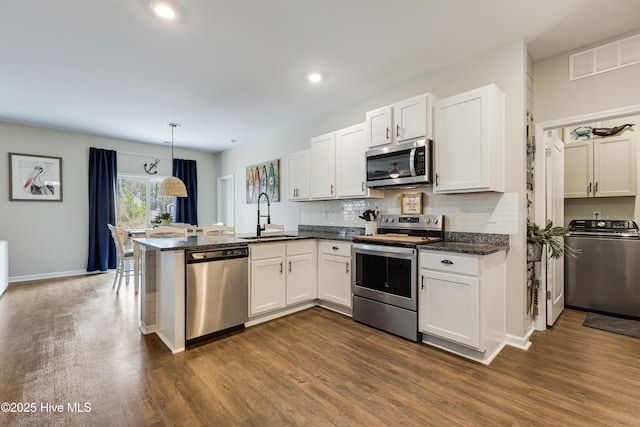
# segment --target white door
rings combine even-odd
[[[331,133],[320,136],[311,139],[310,164],[311,173],[310,174],[310,192],[311,198],[327,199],[335,197],[335,133]]]
[[[226,225],[230,226],[234,225],[234,175],[228,175],[217,178],[217,222],[221,222]]]
[[[552,221],[554,225],[564,226],[564,144],[553,131],[547,131],[546,146],[547,155],[546,160],[546,219]],[[564,308],[564,258],[552,259],[547,257],[546,280],[546,290],[547,300],[546,316],[548,325],[553,325]]]
[[[366,194],[365,180],[366,172],[365,157],[366,145],[364,124],[359,124],[341,130],[337,132],[336,141],[336,184],[338,197],[354,197],[361,196]]]

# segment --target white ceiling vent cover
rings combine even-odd
[[[570,81],[640,63],[640,34],[600,46],[576,53],[569,56],[569,79]]]

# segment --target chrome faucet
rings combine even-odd
[[[260,215],[260,200],[263,195],[267,199],[268,213],[266,216],[267,220],[266,224],[270,224],[271,223],[270,214],[270,202],[268,196],[265,192],[261,192],[263,193],[260,193],[257,200],[258,204],[257,213],[257,227],[256,234],[257,236],[261,236],[261,231],[266,229],[265,228],[267,227],[262,227],[260,224],[260,219],[261,217],[265,217],[264,215]]]

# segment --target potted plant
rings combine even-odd
[[[173,219],[172,215],[168,212],[162,212],[158,214],[157,214],[154,219],[150,221],[150,223],[154,228],[159,226],[162,225],[167,225],[172,223]]]
[[[549,255],[552,259],[560,258],[564,255],[565,249],[570,249],[565,246],[564,237],[568,232],[566,228],[558,226],[554,227],[550,220],[544,228],[533,222],[528,220],[527,225],[527,260],[530,262],[537,262],[541,260],[542,256],[542,247],[546,244]]]

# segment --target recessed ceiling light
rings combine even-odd
[[[166,3],[155,3],[153,6],[153,10],[157,15],[166,20],[173,20],[176,16],[176,12],[174,8],[170,4]]]
[[[321,81],[323,78],[323,76],[319,73],[313,72],[315,73],[310,73],[307,77],[309,81],[313,83],[317,83]]]

